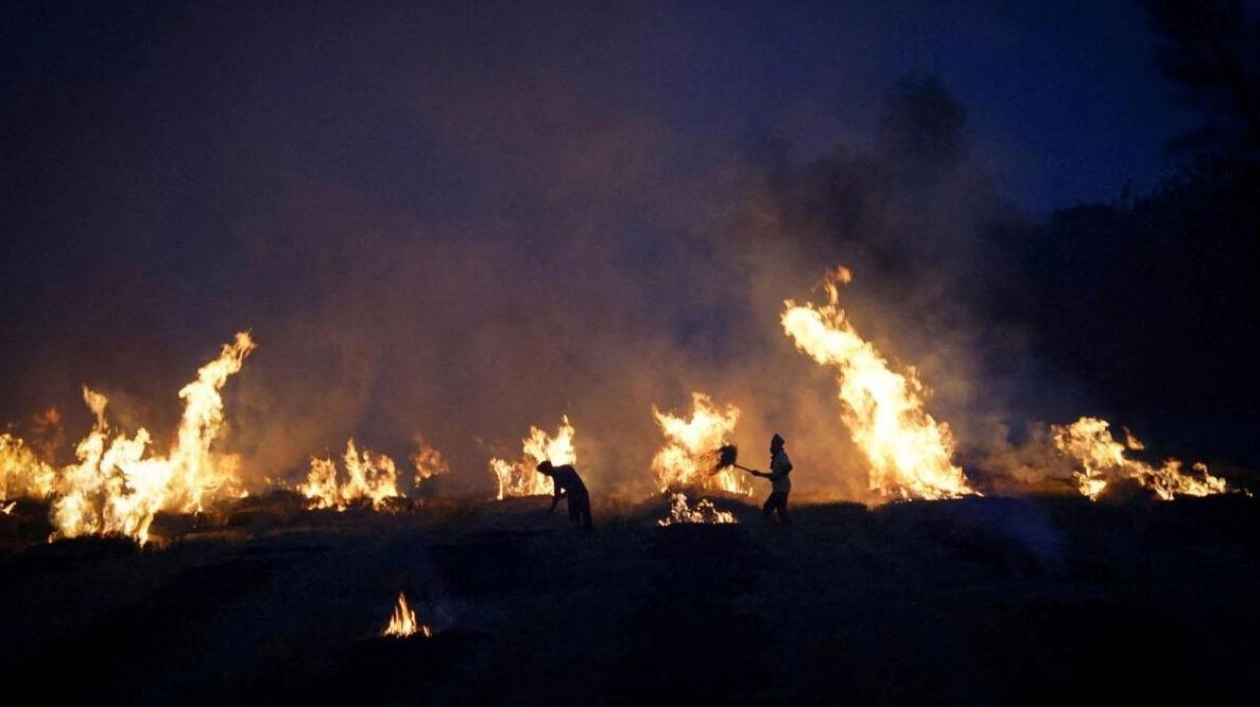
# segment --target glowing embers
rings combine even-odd
[[[716,468],[715,452],[730,439],[740,415],[739,409],[729,404],[722,411],[704,393],[694,392],[692,396],[693,411],[689,420],[662,412],[653,406],[653,414],[666,439],[666,445],[654,457],[651,465],[658,488],[663,491],[691,488],[718,490],[745,495],[752,492],[749,482],[732,467]]]
[[[397,604],[388,623],[381,633],[383,637],[407,638],[417,635],[428,638],[432,636],[432,630],[429,626],[418,622],[415,611],[409,607],[403,592],[399,592]]]
[[[658,521],[658,526],[668,526],[678,524],[733,524],[738,522],[732,513],[725,511],[718,510],[710,499],[701,499],[695,504],[694,508],[689,506],[686,495],[682,493],[671,494],[670,515]]]
[[[1125,457],[1125,450],[1141,450],[1144,446],[1126,430],[1126,441],[1122,444],[1114,439],[1109,430],[1109,423],[1098,418],[1083,417],[1071,425],[1051,427],[1056,448],[1074,460],[1080,467],[1072,473],[1079,491],[1092,500],[1096,500],[1114,482],[1126,479],[1134,480],[1143,487],[1152,490],[1161,500],[1170,500],[1179,495],[1202,496],[1224,493],[1228,490],[1225,480],[1211,475],[1203,463],[1193,463],[1190,473],[1184,470],[1179,460],[1169,459],[1159,468]]]
[[[186,405],[173,446],[167,456],[152,455],[150,433],[141,427],[133,438],[111,432],[105,413],[108,399],[103,395],[84,387],[84,400],[97,418],[91,433],[76,446],[77,464],[68,465],[53,475],[51,517],[54,528],[53,539],[86,535],[125,535],[145,544],[154,515],[161,509],[181,513],[202,512],[210,502],[244,496],[238,480],[239,457],[210,450],[224,426],[223,402],[219,392],[229,375],[240,371],[244,358],[256,347],[248,333],[238,333],[233,343],[224,346],[219,357],[199,369],[197,378],[178,393]],[[24,483],[38,491],[47,470],[37,465],[23,472]],[[21,446],[5,441],[5,449],[21,455]]]
[[[562,421],[554,437],[547,435],[543,430],[531,426],[530,435],[522,440],[523,454],[517,461],[513,462],[498,458],[492,458],[489,463],[498,481],[498,498],[543,495],[553,494],[551,478],[536,471],[537,464],[548,459],[556,465],[577,463],[573,439],[576,431],[565,415]]]
[[[781,320],[785,333],[795,341],[796,347],[822,364],[836,368],[842,419],[870,464],[870,488],[882,496],[903,499],[941,499],[973,494],[960,467],[953,465],[954,442],[947,424],[937,421],[923,409],[923,396],[928,394],[912,366],[903,374],[892,372],[882,354],[858,334],[839,305],[839,286],[852,280],[849,271],[842,267],[829,274],[824,286],[829,298],[825,305],[798,304],[788,299]]]

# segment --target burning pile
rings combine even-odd
[[[696,488],[748,495],[752,491],[747,479],[728,466],[724,468],[716,466],[714,451],[722,447],[732,434],[740,415],[739,409],[728,404],[723,412],[715,406],[710,397],[695,391],[692,395],[693,408],[690,420],[662,412],[653,406],[653,414],[667,439],[666,446],[655,455],[651,465],[658,488],[663,492],[688,488]]]
[[[145,543],[156,512],[164,510],[187,513],[204,511],[210,502],[244,496],[238,480],[239,459],[234,455],[217,453],[211,449],[224,427],[223,402],[219,392],[228,376],[237,372],[255,345],[248,333],[240,332],[233,343],[224,346],[219,357],[199,369],[197,378],[178,393],[186,405],[175,440],[167,456],[153,454],[150,432],[141,427],[133,438],[113,433],[105,415],[107,397],[84,386],[84,400],[97,418],[92,431],[75,447],[78,463],[56,470],[34,455],[22,441],[5,434],[0,439],[0,467],[4,471],[3,494],[52,497],[53,538],[120,534]]]
[[[697,502],[694,508],[689,507],[686,495],[682,493],[674,493],[671,497],[670,516],[658,521],[658,526],[668,526],[678,524],[733,524],[737,522],[732,513],[725,511],[719,511],[709,499],[702,499]]]
[[[1227,492],[1226,480],[1211,475],[1203,463],[1192,464],[1192,472],[1183,471],[1181,460],[1169,459],[1159,468],[1125,457],[1125,450],[1143,450],[1143,444],[1126,431],[1126,441],[1122,444],[1115,440],[1109,430],[1109,423],[1098,418],[1082,417],[1073,424],[1064,426],[1051,426],[1056,448],[1079,464],[1079,469],[1073,472],[1079,492],[1095,501],[1111,483],[1125,479],[1133,479],[1143,487],[1150,489],[1162,500],[1170,500],[1179,495],[1204,496]]]
[[[489,463],[498,481],[498,498],[541,495],[552,495],[553,489],[550,477],[536,472],[537,463],[549,460],[557,465],[576,464],[576,454],[573,442],[575,430],[564,415],[555,437],[548,436],[543,430],[531,426],[530,435],[522,440],[523,454],[515,463],[498,458],[492,458]]]
[[[826,305],[798,305],[789,299],[780,320],[787,335],[793,339],[798,349],[812,356],[818,363],[836,367],[842,419],[870,464],[870,488],[882,496],[897,499],[941,499],[973,494],[960,467],[953,465],[954,442],[947,424],[938,422],[923,409],[923,397],[927,392],[911,366],[904,375],[892,371],[878,350],[858,334],[839,305],[839,286],[852,280],[849,271],[842,267],[829,274],[824,286],[829,297]]]

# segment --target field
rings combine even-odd
[[[1252,705],[1260,684],[1260,500],[1239,494],[1161,502],[1133,494],[1094,502],[1078,497],[979,498],[866,507],[841,503],[796,503],[790,528],[764,522],[753,500],[716,498],[740,520],[733,525],[656,525],[668,513],[666,500],[595,503],[596,531],[588,536],[570,527],[563,513],[547,514],[548,500],[435,501],[387,512],[308,512],[288,498],[257,499],[217,518],[160,517],[157,540],[143,547],[123,539],[89,538],[47,543],[40,507],[27,503],[0,517],[0,686],[39,704],[216,705],[281,704],[782,704],[1083,705],[1146,701]],[[380,636],[401,591],[435,633],[429,638]]]

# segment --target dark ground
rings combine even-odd
[[[667,502],[596,508],[597,531],[583,536],[543,499],[429,505],[392,514],[305,512],[271,498],[197,530],[186,517],[161,520],[167,539],[141,548],[126,540],[84,539],[46,544],[38,507],[22,506],[0,520],[0,687],[35,704],[218,705],[277,704],[740,704],[1083,705],[1133,702],[1255,705],[1260,681],[1260,500],[1235,494],[1162,503],[1138,495],[1092,503],[1080,497],[987,498],[888,505],[874,510],[851,504],[797,504],[791,529],[766,524],[748,502],[718,499],[740,517],[741,525],[656,527]],[[401,640],[378,637],[401,590],[435,632],[434,638]]]

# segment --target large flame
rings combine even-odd
[[[1113,438],[1107,421],[1090,417],[1083,417],[1070,425],[1051,427],[1056,447],[1077,462],[1079,467],[1074,473],[1079,492],[1095,501],[1111,483],[1123,479],[1135,479],[1141,486],[1151,489],[1160,499],[1170,500],[1179,495],[1203,496],[1227,492],[1226,480],[1211,475],[1206,465],[1200,462],[1192,465],[1192,472],[1184,472],[1181,460],[1168,459],[1158,468],[1137,460],[1126,458],[1125,450],[1142,450],[1142,444],[1126,430],[1126,441],[1122,444]]]
[[[331,458],[312,458],[306,483],[298,485],[297,490],[309,499],[312,508],[333,508],[344,510],[352,505],[362,503],[370,504],[373,509],[380,509],[389,499],[401,496],[397,486],[398,475],[395,463],[389,456],[365,449],[361,451],[356,447],[354,440],[350,438],[342,458],[345,470],[344,479],[339,478],[337,467]]]
[[[557,465],[566,464],[576,464],[577,459],[573,440],[576,431],[566,416],[562,416],[562,422],[553,438],[540,429],[531,425],[530,435],[522,440],[523,456],[513,463],[499,458],[492,458],[489,463],[498,481],[498,500],[512,496],[550,495],[554,492],[551,478],[536,471],[537,464],[548,460]]]
[[[429,637],[433,634],[430,627],[418,622],[415,611],[408,606],[404,594],[400,592],[398,598],[398,602],[387,625],[381,634],[385,636],[403,638],[412,636],[418,633],[425,637]]]
[[[829,301],[821,306],[786,301],[781,321],[787,335],[793,338],[798,349],[804,351],[821,364],[836,367],[842,419],[870,464],[870,488],[884,497],[938,499],[973,494],[960,467],[952,463],[954,444],[948,425],[933,418],[923,408],[923,397],[927,392],[911,366],[904,375],[892,371],[884,357],[854,329],[839,304],[839,286],[852,280],[850,272],[842,267],[829,274],[824,285]]]
[[[678,524],[733,524],[737,522],[732,512],[718,510],[709,499],[700,499],[693,508],[689,506],[686,495],[682,493],[673,493],[671,497],[670,515],[658,521],[658,526],[666,526]]]
[[[112,437],[105,413],[108,399],[84,386],[84,400],[97,418],[92,431],[76,446],[77,463],[63,468],[57,476],[51,514],[55,538],[102,534],[122,534],[146,543],[150,526],[157,511],[201,512],[210,501],[243,496],[238,479],[239,457],[210,450],[223,428],[223,402],[219,392],[229,375],[240,371],[244,359],[256,346],[247,332],[240,332],[233,343],[224,346],[219,357],[199,369],[197,378],[178,393],[185,402],[185,409],[173,447],[167,456],[149,454],[151,436],[143,427],[131,439],[122,434]]]
[[[707,394],[692,392],[693,411],[689,420],[659,410],[653,405],[653,413],[659,426],[666,437],[666,446],[655,455],[651,465],[658,488],[663,492],[684,488],[697,488],[749,495],[752,490],[748,480],[730,466],[715,472],[715,451],[729,441],[740,416],[739,408],[728,404],[724,410],[719,410]]]

